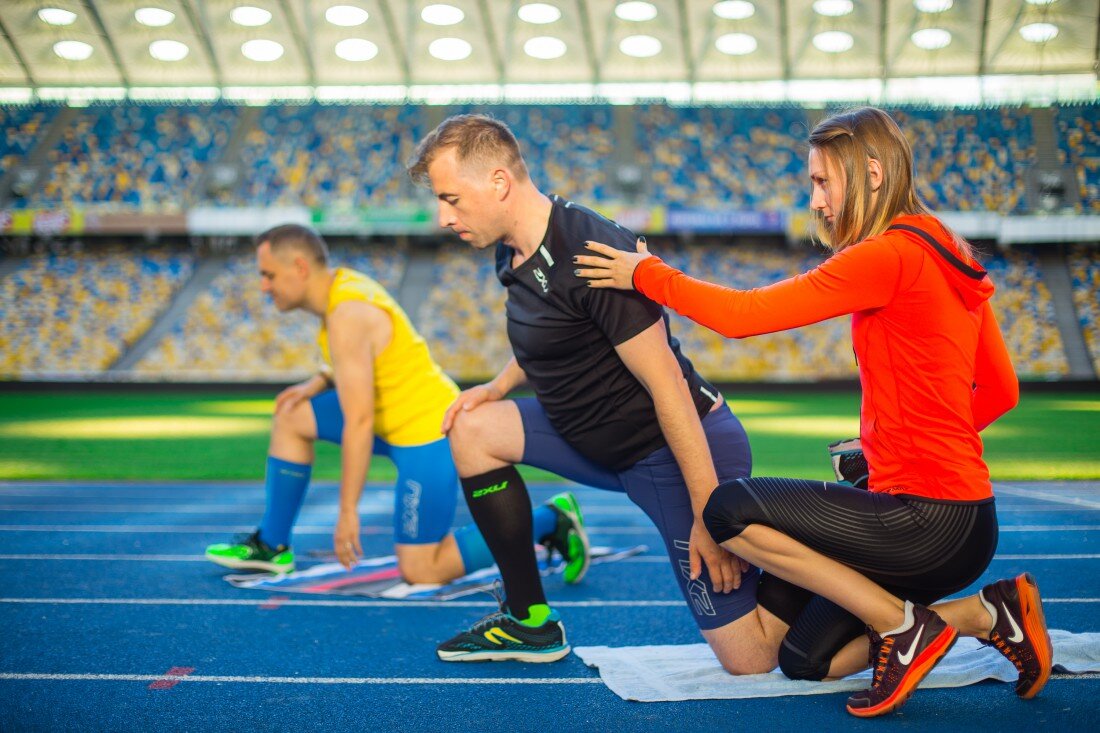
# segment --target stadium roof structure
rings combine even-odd
[[[52,88],[116,88],[128,91],[170,87],[221,96],[227,89],[303,89],[308,97],[407,98],[411,88],[464,85],[494,88],[536,86],[580,90],[617,85],[724,85],[813,84],[816,80],[885,82],[932,77],[945,90],[944,77],[987,78],[1002,75],[1090,75],[1094,90],[1100,44],[1100,4],[1095,0],[565,0],[89,0],[4,0],[0,5],[0,87],[45,90]]]

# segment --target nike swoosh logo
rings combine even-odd
[[[1008,637],[1008,641],[1016,644],[1024,640],[1024,635],[1021,629],[1016,622],[1014,618],[1002,601],[1002,606],[1008,619],[1013,631],[1012,635]]]
[[[911,663],[923,632],[924,626],[922,623],[909,649],[904,653],[899,653],[898,659],[901,664],[907,666]]]

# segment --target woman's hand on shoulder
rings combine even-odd
[[[650,256],[644,236],[637,239],[637,252],[622,251],[601,243],[590,241],[586,242],[586,248],[597,256],[581,255],[573,258],[574,265],[581,266],[573,272],[579,277],[587,278],[589,288],[611,288],[625,290],[634,290],[633,279],[634,271],[641,261]]]

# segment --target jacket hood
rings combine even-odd
[[[938,219],[929,215],[905,215],[897,218],[887,230],[898,232],[925,249],[968,309],[972,310],[993,296],[994,286],[987,273],[977,262],[960,254],[954,245],[952,236]]]

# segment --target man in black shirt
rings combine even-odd
[[[495,245],[498,277],[507,290],[507,329],[514,356],[493,381],[462,392],[443,419],[469,508],[501,571],[506,600],[499,610],[438,647],[439,658],[449,661],[501,660],[554,661],[570,651],[559,616],[547,604],[535,561],[527,491],[514,464],[537,466],[584,484],[624,492],[655,522],[664,540],[677,582],[703,634],[727,670],[738,673],[771,671],[777,662],[766,639],[784,630],[781,622],[755,610],[758,572],[713,543],[702,523],[701,512],[717,483],[750,475],[751,461],[746,434],[717,391],[697,374],[670,334],[664,310],[638,293],[592,288],[574,273],[573,260],[591,239],[633,252],[636,236],[605,218],[559,197],[543,195],[532,182],[514,136],[504,123],[481,115],[457,115],[446,120],[420,143],[408,170],[415,181],[430,184],[439,204],[439,223],[479,250]],[[536,397],[506,400],[508,393],[526,383]]]

